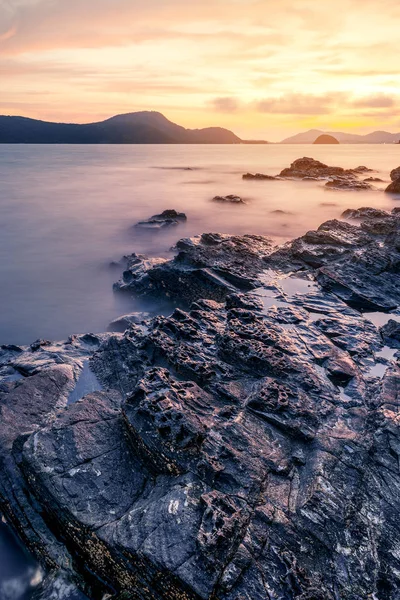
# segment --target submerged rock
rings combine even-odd
[[[247,174],[243,174],[242,178],[246,180],[277,180],[277,177],[272,176],[260,173],[253,174],[251,173],[245,173]]]
[[[173,209],[169,209],[162,212],[161,214],[155,215],[146,220],[138,222],[135,226],[137,228],[149,229],[153,229],[157,230],[174,226],[186,221],[187,217],[184,213],[180,213]]]
[[[400,304],[400,215],[385,213],[371,217],[365,208],[359,225],[333,220],[279,248],[262,236],[232,236],[213,233],[178,241],[176,258],[154,262],[133,254],[129,273],[118,286],[133,293],[176,298],[187,307],[147,321],[144,329],[133,323],[124,334],[99,335],[92,345],[81,335],[64,344],[0,352],[0,367],[24,372],[23,382],[4,382],[0,388],[0,506],[31,547],[53,570],[70,572],[79,586],[94,598],[159,600],[184,598],[188,600],[288,599],[331,600],[398,599],[400,592],[397,549],[400,543],[399,407],[400,369],[393,353],[388,356],[385,345],[397,344],[397,322],[378,330],[362,311],[394,311]],[[104,390],[92,392],[74,404],[66,405],[86,358]]]
[[[229,195],[225,196],[215,196],[213,199],[214,202],[224,203],[241,204],[245,204],[245,201],[240,197],[236,195]]]
[[[338,178],[334,178],[326,183],[325,187],[332,189],[354,191],[352,190],[361,191],[369,190],[373,189],[371,185],[365,181],[359,181],[354,179]]]

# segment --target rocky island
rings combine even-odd
[[[343,219],[330,221],[279,248],[267,238],[254,235],[234,236],[212,233],[178,241],[173,260],[128,256],[122,279],[115,285],[116,292],[173,299],[179,307],[170,316],[127,320],[125,333],[86,334],[55,343],[40,339],[29,347],[2,346],[0,352],[0,503],[2,514],[48,571],[40,596],[51,600],[63,580],[95,598],[262,600],[289,598],[300,600],[395,600],[400,594],[399,562],[400,456],[399,404],[400,372],[396,356],[400,346],[400,213],[364,208],[345,212]]]

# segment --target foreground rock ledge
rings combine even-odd
[[[400,345],[399,215],[363,208],[346,215],[354,222],[332,221],[279,249],[263,237],[210,234],[178,243],[178,256],[171,261],[148,261],[136,256],[118,287],[132,293],[180,298],[182,305],[169,317],[158,317],[139,327],[134,324],[123,334],[77,337],[64,344],[37,343],[30,348],[5,347],[1,352],[1,508],[29,545],[53,569],[69,573],[92,598],[199,599],[396,600],[400,594],[400,539],[399,406],[400,372],[395,354]],[[87,358],[102,388],[67,406]]]

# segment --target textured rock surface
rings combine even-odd
[[[1,356],[0,434],[2,465],[0,490],[2,509],[52,568],[67,570],[93,598],[189,599],[252,600],[397,600],[400,595],[400,535],[399,410],[400,370],[397,363],[400,293],[400,215],[359,209],[356,224],[333,220],[278,249],[263,237],[210,234],[177,243],[178,254],[172,261],[150,261],[136,256],[118,288],[139,294],[178,298],[187,309],[177,308],[170,317],[157,317],[147,322],[145,330],[134,322],[123,335],[79,336],[68,345],[39,342],[29,349],[3,348]],[[103,389],[66,405],[87,358]],[[380,330],[374,324],[377,315],[364,310],[390,312]]]
[[[272,176],[260,173],[253,174],[251,173],[245,173],[247,174],[243,174],[242,178],[246,180],[277,180],[277,177]]]
[[[149,229],[153,229],[157,230],[174,226],[186,221],[188,219],[184,213],[180,213],[173,209],[168,209],[159,214],[153,216],[146,220],[138,222],[135,226],[135,228]]]
[[[289,168],[284,169],[279,175],[279,177],[290,178],[298,178],[302,179],[306,178],[321,179],[344,177],[353,178],[357,175],[372,171],[363,165],[354,169],[345,169],[341,167],[332,167],[325,164],[312,158],[304,157],[294,161]]]
[[[400,167],[397,167],[391,171],[390,176],[392,181],[397,181],[399,178],[400,180]]]
[[[385,190],[387,193],[400,194],[400,178],[393,181],[392,182]]]

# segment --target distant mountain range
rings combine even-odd
[[[0,116],[0,143],[65,144],[239,144],[243,141],[229,130],[217,127],[201,129],[186,129],[170,121],[159,112],[144,111],[115,116],[105,121],[87,124],[72,124],[47,122],[23,117]]]
[[[333,136],[342,144],[390,144],[400,142],[400,133],[394,134],[383,131],[376,131],[366,135],[362,135],[340,132],[329,132],[313,129],[285,139],[280,143],[285,144],[312,144],[319,136],[327,134]]]

